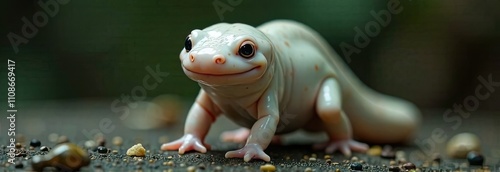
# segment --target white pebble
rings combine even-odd
[[[449,156],[453,158],[466,158],[468,152],[473,151],[480,151],[480,141],[478,137],[474,134],[470,133],[461,133],[454,136],[448,141],[446,150],[447,150],[448,157]]]

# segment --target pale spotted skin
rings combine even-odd
[[[328,142],[314,145],[314,147],[324,149],[329,153],[339,150],[349,156],[352,151],[367,151],[368,145],[352,140],[354,138],[372,143],[394,143],[407,141],[413,134],[420,121],[420,114],[416,107],[409,102],[377,93],[360,82],[328,44],[315,31],[304,25],[293,21],[277,20],[262,25],[256,28],[248,25],[220,23],[201,30],[193,30],[187,39],[191,41],[180,53],[181,64],[186,75],[198,83],[202,88],[188,115],[185,127],[185,136],[175,141],[162,145],[161,150],[179,150],[180,155],[191,150],[206,152],[209,145],[203,142],[211,124],[219,115],[223,114],[236,123],[248,129],[241,129],[223,134],[222,139],[229,141],[247,141],[243,149],[227,152],[226,158],[242,158],[246,161],[253,159],[260,159],[270,162],[270,157],[263,151],[273,139],[278,139],[273,135],[286,133],[300,129],[311,131],[325,131],[330,138]]]

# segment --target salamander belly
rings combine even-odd
[[[315,47],[311,47],[307,44],[303,45],[298,44],[299,48],[292,48],[291,52],[286,53],[292,55],[284,58],[290,58],[291,63],[290,68],[285,76],[286,83],[291,85],[290,87],[286,87],[291,91],[284,91],[289,94],[284,96],[287,102],[280,118],[280,123],[277,131],[280,132],[280,126],[281,128],[281,132],[288,132],[302,128],[311,120],[313,116],[317,115],[315,109],[315,104],[321,84],[326,78],[334,76],[333,70],[328,63]]]

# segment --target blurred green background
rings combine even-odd
[[[0,7],[1,17],[0,34],[5,35],[0,39],[1,75],[1,99],[6,101],[6,59],[16,60],[17,101],[58,100],[91,100],[105,98],[115,99],[123,95],[130,95],[134,88],[142,85],[144,76],[148,75],[147,66],[160,66],[161,71],[170,73],[155,89],[146,91],[149,98],[164,94],[174,94],[190,100],[194,98],[199,88],[197,84],[186,77],[181,70],[178,58],[186,36],[192,29],[201,29],[220,22],[240,22],[256,26],[274,19],[292,19],[306,24],[319,32],[336,51],[340,52],[339,44],[343,42],[354,45],[355,27],[364,28],[367,22],[376,21],[369,11],[387,10],[388,1],[284,1],[255,1],[243,0],[238,4],[232,4],[226,0],[206,1],[153,1],[111,0],[107,1],[91,0],[73,0],[65,4],[59,4],[59,9],[27,44],[19,44],[19,52],[15,54],[7,36],[11,32],[22,36],[23,16],[32,21],[33,14],[43,10],[38,3],[48,0],[17,0],[3,2]],[[379,34],[371,38],[369,45],[350,57],[352,62],[347,65],[368,85],[378,91],[410,100],[423,108],[449,108],[454,103],[462,103],[465,97],[474,94],[476,86],[480,84],[476,77],[492,75],[494,81],[500,81],[500,22],[500,0],[474,1],[440,1],[400,0],[401,12],[391,16],[391,21]],[[481,102],[479,109],[500,110],[500,87],[486,100]],[[222,20],[213,4],[227,4]]]

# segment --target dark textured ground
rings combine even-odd
[[[106,147],[112,150],[118,150],[117,154],[111,153],[106,155],[90,152],[92,160],[90,165],[82,169],[82,171],[141,171],[161,171],[165,170],[186,171],[190,166],[198,171],[216,171],[216,168],[220,168],[224,171],[259,171],[259,167],[266,163],[261,161],[244,162],[240,159],[225,159],[224,155],[226,151],[237,148],[238,144],[225,144],[218,141],[218,134],[225,130],[237,127],[224,118],[218,120],[210,132],[207,141],[212,144],[213,150],[205,154],[195,153],[188,153],[184,155],[178,155],[175,151],[159,152],[159,137],[166,136],[171,140],[181,137],[183,121],[179,121],[176,125],[150,130],[132,130],[124,126],[119,113],[114,113],[111,109],[111,101],[70,101],[68,102],[24,102],[18,109],[16,121],[16,134],[22,134],[26,139],[25,146],[33,138],[40,139],[43,145],[53,147],[56,143],[48,141],[48,135],[54,133],[67,136],[71,142],[81,145],[87,140],[94,139],[85,137],[85,131],[101,131],[106,139]],[[437,152],[441,153],[442,160],[439,166],[431,166],[423,169],[423,162],[432,160],[421,156],[428,148],[417,145],[430,137],[433,130],[440,128],[444,130],[447,138],[461,132],[472,132],[478,134],[482,142],[482,151],[486,160],[485,165],[492,171],[500,171],[500,148],[499,143],[500,135],[496,132],[500,131],[500,114],[493,112],[473,112],[469,118],[463,119],[461,124],[455,130],[451,128],[455,123],[443,121],[444,108],[438,110],[423,110],[424,116],[423,125],[416,138],[416,142],[409,146],[394,145],[394,149],[406,151],[406,160],[414,163],[423,171],[433,171],[430,169],[439,169],[447,171],[452,171],[460,169],[467,171],[484,167],[477,166],[468,166],[466,159],[449,159],[444,152],[445,143],[434,143]],[[322,141],[326,138],[322,135],[312,135],[300,132],[284,137],[285,146],[273,145],[265,151],[273,158],[269,163],[275,165],[278,171],[305,171],[309,168],[313,171],[327,171],[332,170],[349,171],[350,159],[338,153],[332,154],[331,163],[327,163],[321,151],[313,151],[307,143]],[[390,160],[358,153],[353,155],[363,162],[363,171],[387,171]],[[149,152],[142,162],[136,159],[124,155],[126,150],[135,143],[142,143]],[[0,158],[0,171],[16,171],[15,165],[6,166],[6,157],[4,153]],[[31,155],[38,154],[38,151],[34,151],[24,158],[17,158],[23,162],[23,167],[17,171],[29,170]],[[7,124],[3,119],[1,123],[1,143],[7,143]],[[116,136],[124,137],[124,145],[120,147],[113,145],[111,139]],[[113,127],[109,128],[99,127],[99,121],[110,121]],[[312,157],[315,153],[317,160],[304,159],[304,156]],[[173,165],[165,165],[168,161],[172,161]]]

